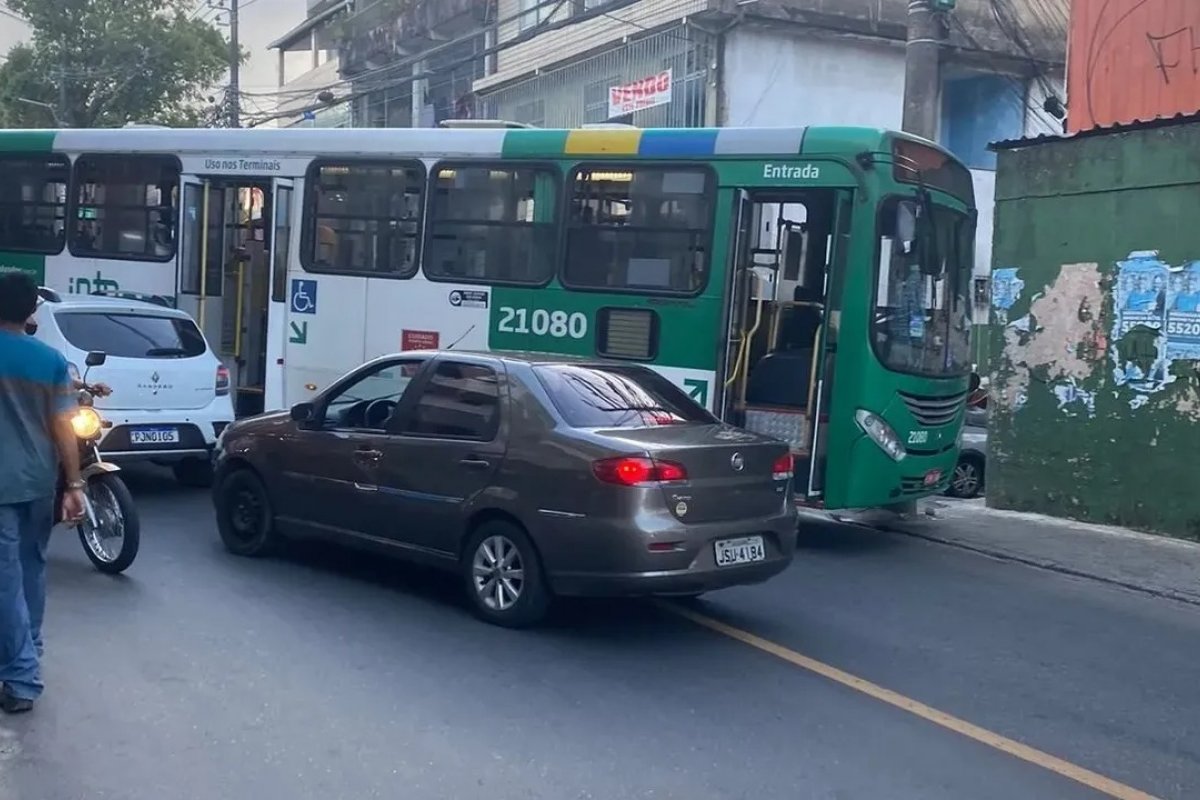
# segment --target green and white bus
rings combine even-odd
[[[970,376],[970,321],[975,209],[969,170],[939,146],[895,132],[856,128],[539,130],[500,126],[463,129],[100,130],[0,131],[0,266],[27,269],[56,291],[156,296],[193,314],[227,362],[244,413],[281,408],[306,400],[363,360],[402,349],[532,350],[647,363],[725,420],[786,439],[797,455],[797,492],[808,504],[833,509],[898,505],[943,490],[953,469]]]

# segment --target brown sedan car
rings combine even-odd
[[[478,613],[489,621],[515,627],[540,620],[554,595],[696,595],[712,589],[764,581],[786,568],[794,555],[796,520],[791,485],[792,459],[785,443],[722,424],[658,373],[641,366],[524,355],[404,352],[377,359],[355,370],[310,402],[283,412],[240,421],[227,429],[218,445],[215,502],[221,536],[229,551],[251,556],[267,553],[283,537],[322,537],[362,546],[459,571]]]

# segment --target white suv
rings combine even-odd
[[[113,389],[111,397],[96,399],[96,407],[107,424],[99,446],[104,457],[115,462],[145,460],[170,466],[183,485],[204,486],[212,482],[211,454],[222,430],[234,420],[229,375],[190,316],[181,311],[139,300],[100,296],[62,295],[43,289],[35,319],[38,326],[35,336],[65,354],[74,377],[80,377],[88,351],[104,351],[107,362],[87,373],[89,383],[105,383]]]

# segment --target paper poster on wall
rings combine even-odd
[[[1200,360],[1200,261],[1192,261],[1170,276],[1170,287],[1166,328],[1168,343],[1168,358],[1175,359]]]
[[[1001,268],[993,271],[991,280],[992,284],[992,306],[994,310],[997,324],[1008,325],[1008,312],[1019,298],[1024,287],[1024,281],[1018,277],[1018,268]]]
[[[1118,263],[1114,296],[1114,324],[1111,341],[1114,364],[1114,379],[1117,385],[1126,385],[1140,392],[1156,392],[1171,381],[1166,333],[1168,293],[1171,277],[1169,266],[1160,259],[1157,251],[1135,251],[1125,260]]]

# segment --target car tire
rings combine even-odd
[[[218,529],[222,541],[227,550],[236,555],[248,557],[261,557],[269,554],[275,549],[277,542],[273,512],[265,486],[254,472],[243,468],[232,472],[223,478],[215,496]]]
[[[462,575],[468,597],[477,615],[488,623],[511,628],[531,627],[544,619],[550,606],[551,596],[546,584],[539,555],[525,531],[517,525],[504,520],[488,520],[477,526],[467,540],[462,559]]]
[[[982,490],[984,482],[984,465],[981,459],[974,455],[960,455],[946,491],[947,496],[960,499],[971,499],[979,496]]]
[[[214,478],[214,472],[211,460],[198,458],[188,458],[172,464],[172,470],[177,481],[182,487],[193,488],[211,488]]]

